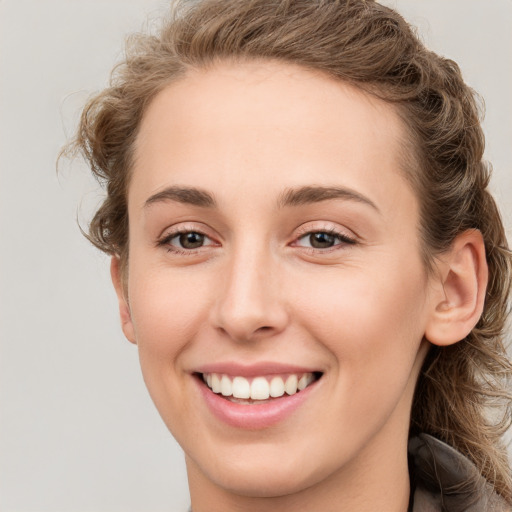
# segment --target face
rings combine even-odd
[[[423,355],[421,348],[429,311],[428,283],[420,255],[417,200],[401,172],[399,149],[404,130],[392,107],[352,87],[292,65],[265,63],[221,64],[207,71],[196,71],[160,92],[147,109],[138,137],[128,197],[130,239],[124,332],[137,344],[145,382],[161,416],[186,453],[189,473],[220,489],[252,496],[273,496],[292,493],[334,479],[361,475],[371,462],[389,456],[388,467],[398,446],[406,443],[413,390]]]

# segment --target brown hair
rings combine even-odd
[[[91,222],[88,237],[97,247],[126,261],[129,236],[126,197],[133,148],[140,122],[148,104],[160,90],[192,69],[209,67],[219,60],[269,59],[296,64],[352,84],[395,105],[409,131],[408,176],[421,203],[421,232],[426,266],[430,271],[435,257],[449,248],[455,237],[467,229],[479,229],[484,237],[490,277],[483,314],[477,325],[466,339],[452,346],[431,348],[419,379],[412,410],[411,433],[427,432],[445,441],[470,458],[499,493],[512,505],[512,479],[502,436],[512,423],[512,396],[509,386],[512,368],[504,347],[504,332],[511,287],[512,260],[499,212],[488,190],[490,170],[483,160],[484,140],[476,94],[463,82],[458,65],[427,50],[399,14],[371,0],[181,0],[158,34],[133,36],[128,42],[126,59],[114,70],[110,87],[91,99],[83,112],[77,136],[69,148],[82,152],[98,179],[106,185],[107,196]]]

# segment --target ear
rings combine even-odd
[[[480,232],[476,229],[466,231],[456,237],[449,251],[441,256],[437,261],[438,273],[433,288],[431,313],[427,323],[425,336],[433,345],[444,346],[453,344],[465,338],[475,326],[480,318],[483,311],[486,290],[488,279],[488,271],[483,238]]]
[[[120,260],[118,256],[112,256],[110,268],[112,282],[116,292],[118,300],[121,325],[124,334],[127,339],[134,344],[136,343],[134,327],[132,322],[130,309],[128,301],[128,297],[125,291],[125,285],[123,281],[121,269]]]

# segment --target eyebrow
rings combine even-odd
[[[329,200],[338,199],[349,200],[359,202],[367,205],[380,212],[375,203],[368,198],[350,189],[332,186],[328,187],[324,186],[304,186],[285,190],[280,196],[277,203],[279,208],[290,206],[297,206],[316,203]],[[205,208],[215,208],[217,203],[213,195],[202,189],[192,187],[170,186],[150,196],[145,202],[144,206],[145,208],[157,202],[172,201]]]
[[[175,186],[170,186],[154,194],[147,199],[144,204],[145,208],[157,202],[169,201],[169,200],[185,204],[207,208],[212,208],[216,207],[216,202],[214,196],[204,190],[196,188]]]
[[[278,201],[279,207],[290,206],[296,206],[320,202],[335,199],[350,200],[365,204],[380,212],[379,209],[373,201],[355,191],[346,188],[333,186],[329,187],[323,186],[305,186],[286,190],[280,197]]]

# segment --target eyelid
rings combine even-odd
[[[353,232],[353,231],[331,223],[326,222],[318,223],[308,222],[298,227],[294,238],[296,239],[300,238],[308,234],[315,233],[323,232],[342,237],[348,239],[353,240],[355,243],[359,241],[359,236]]]
[[[155,245],[159,247],[163,246],[175,252],[190,254],[192,254],[206,247],[216,246],[220,245],[213,236],[209,233],[211,230],[201,227],[196,223],[190,223],[185,222],[167,227],[157,239]],[[204,245],[196,249],[185,249],[170,244],[170,241],[174,238],[185,233],[197,233],[203,236],[211,242]]]
[[[171,225],[169,225],[163,229],[157,237],[158,241],[159,240],[166,238],[170,235],[188,232],[196,232],[204,235],[210,238],[215,238],[215,236],[212,232],[212,229],[210,228],[202,222],[194,221],[181,221]]]
[[[307,222],[297,228],[296,232],[290,245],[307,249],[317,252],[325,253],[331,250],[348,245],[353,245],[359,243],[359,237],[353,231],[325,222],[321,223]],[[166,246],[177,252],[181,252],[189,254],[199,251],[205,248],[222,245],[209,233],[211,229],[206,229],[194,222],[190,223],[184,222],[166,228],[156,240],[156,246]],[[303,238],[314,233],[326,233],[337,238],[339,242],[329,248],[317,248],[298,245],[298,241]],[[172,239],[182,234],[190,233],[192,232],[204,236],[207,241],[204,245],[195,249],[187,249],[169,244]]]
[[[337,251],[359,243],[358,236],[351,231],[329,223],[316,224],[309,222],[299,227],[294,237],[293,241],[290,245],[293,247],[298,247],[306,251],[317,254],[326,254],[330,252]],[[327,248],[319,248],[308,246],[300,245],[298,241],[315,233],[326,233],[337,238],[338,242],[332,246]]]
[[[343,244],[355,244],[356,242],[355,240],[341,233],[333,231],[321,230],[317,231],[315,230],[302,235],[296,239],[296,241],[305,239],[309,236],[320,233],[329,235],[337,239],[339,242],[332,247]]]
[[[213,242],[212,238],[207,235],[204,233],[198,230],[191,230],[187,229],[183,230],[179,230],[174,232],[171,232],[166,235],[161,239],[159,243],[161,244],[165,244],[169,241],[180,236],[181,235],[191,233],[196,233],[203,236],[205,239],[209,240],[214,243],[209,243],[202,246],[208,246],[215,245],[215,242]]]

